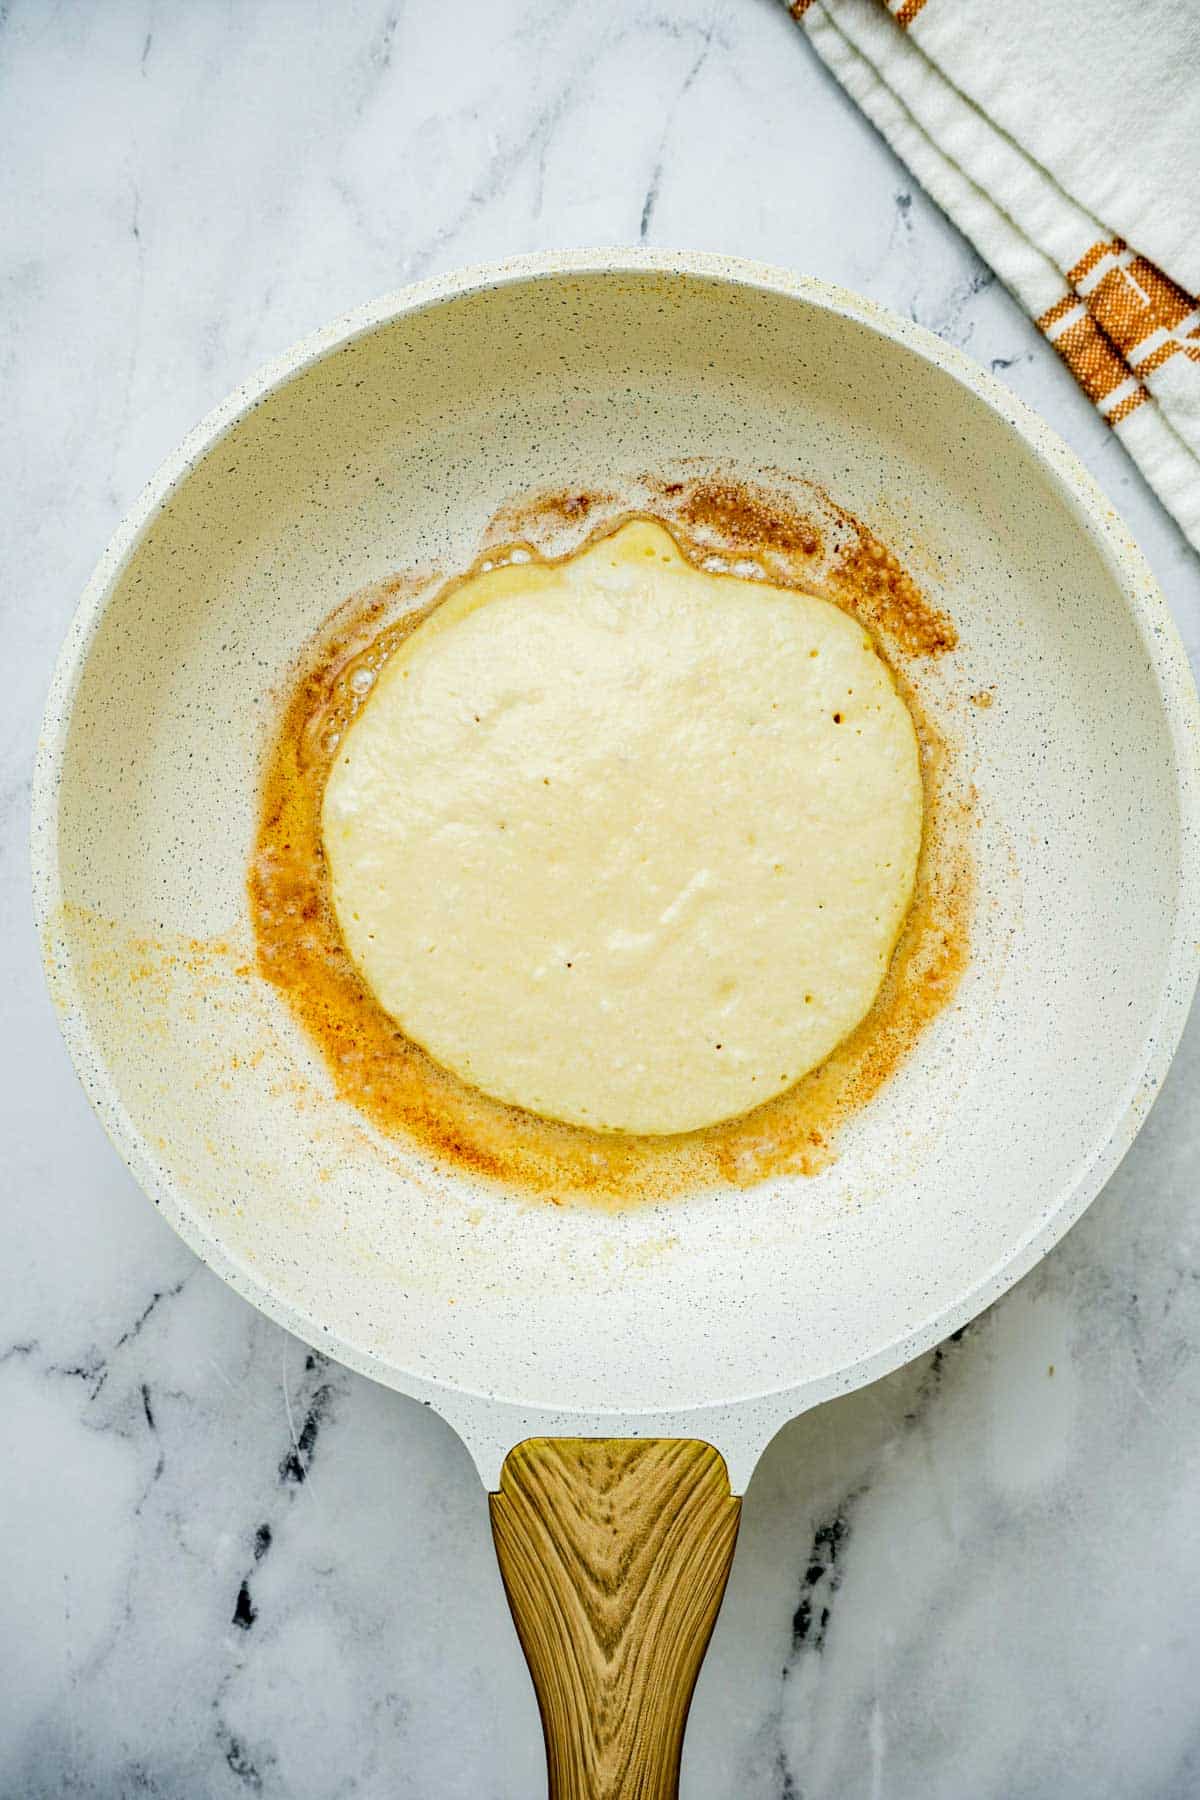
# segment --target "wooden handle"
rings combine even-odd
[[[502,1469],[500,1491],[490,1497],[492,1528],[505,1588],[536,1690],[546,1742],[550,1800],[676,1800],[684,1728],[696,1679],[723,1596],[738,1528],[741,1501],[731,1495],[724,1460],[712,1446],[692,1440],[531,1439],[511,1451]]]

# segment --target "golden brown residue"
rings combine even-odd
[[[981,690],[970,695],[971,703],[981,709],[986,709],[991,707],[994,701],[994,691],[990,688]]]
[[[685,557],[708,566],[717,547],[736,559],[757,554],[771,581],[826,595],[862,621],[888,661],[918,729],[925,791],[925,830],[912,906],[872,1013],[823,1065],[757,1109],[730,1121],[669,1138],[602,1133],[552,1121],[493,1100],[438,1065],[379,1007],[345,950],[333,909],[320,829],[323,788],[338,742],[364,699],[352,677],[362,668],[376,668],[459,582],[449,583],[428,605],[412,610],[412,595],[427,584],[394,580],[349,599],[310,645],[295,676],[266,765],[262,808],[248,887],[260,973],[277,988],[322,1054],[339,1093],[385,1133],[414,1141],[436,1157],[556,1203],[585,1199],[612,1205],[663,1199],[722,1183],[745,1186],[779,1172],[815,1173],[832,1161],[835,1134],[848,1117],[871,1099],[952,993],[966,963],[971,887],[967,834],[969,805],[949,793],[946,746],[925,715],[902,662],[952,648],[955,631],[882,545],[826,500],[820,518],[807,515],[790,496],[714,479],[655,482],[641,481],[637,507],[620,509],[613,497],[570,489],[507,508],[484,539],[492,546],[503,536],[547,561],[566,555],[637,514],[655,516],[671,530]]]
[[[822,549],[822,536],[813,520],[785,497],[752,488],[742,482],[706,479],[690,483],[663,483],[663,498],[676,501],[675,520],[688,529],[713,533],[727,551],[754,557],[768,551],[787,556],[816,557]]]
[[[594,490],[590,492],[577,486],[541,492],[537,495],[533,514],[528,500],[512,502],[498,510],[487,528],[484,539],[485,545],[509,546],[526,538],[533,516],[542,529],[566,526],[577,526],[587,521],[599,507],[614,504],[614,496]]]
[[[868,627],[893,667],[918,658],[937,657],[957,647],[957,631],[947,614],[937,607],[884,543],[815,484],[795,480],[769,489],[745,482],[707,476],[688,481],[663,482],[642,478],[658,504],[649,509],[696,546],[717,547],[726,554],[760,561],[771,580],[830,598]]]
[[[56,930],[70,932],[73,942],[84,947],[86,973],[89,983],[106,987],[114,997],[128,990],[140,1002],[139,1029],[167,1030],[178,1001],[180,978],[185,979],[188,991],[207,1005],[217,1005],[230,976],[242,983],[254,976],[253,964],[245,960],[245,947],[223,936],[204,938],[191,935],[132,932],[91,909],[74,902],[62,901],[55,912]],[[47,959],[46,972],[54,1005],[71,1005],[69,989],[59,989],[62,966],[56,959]]]
[[[957,633],[949,617],[932,605],[914,579],[903,569],[892,551],[864,529],[859,528],[856,541],[842,553],[829,575],[837,598],[861,621],[887,640],[894,650],[907,657],[937,656],[957,647]]]

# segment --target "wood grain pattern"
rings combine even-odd
[[[502,1470],[500,1491],[490,1497],[493,1532],[506,1591],[536,1689],[546,1741],[550,1800],[675,1800],[683,1738],[694,1683],[723,1597],[739,1523],[740,1501],[731,1495],[724,1460],[710,1445],[690,1440],[530,1439],[510,1452]]]

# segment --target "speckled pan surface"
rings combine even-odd
[[[1146,1114],[1176,1043],[1195,981],[1200,935],[1200,727],[1195,692],[1168,613],[1137,550],[1088,476],[1047,426],[958,352],[850,294],[766,268],[695,255],[619,251],[539,256],[426,284],[373,305],[304,343],[237,393],[196,431],[144,494],[102,558],[64,647],[47,709],[33,808],[36,900],[53,994],[80,1074],[114,1140],[164,1215],[225,1279],[283,1324],[359,1369],[436,1405],[464,1434],[490,1483],[508,1446],[531,1431],[705,1435],[726,1453],[739,1488],[766,1440],[797,1410],[876,1376],[953,1329],[1028,1269],[1091,1201]],[[744,477],[778,466],[817,480],[893,546],[957,622],[962,645],[921,680],[922,701],[957,746],[957,769],[978,791],[977,912],[971,967],[958,997],[844,1138],[829,1172],[615,1215],[512,1201],[382,1141],[340,1100],[274,993],[254,975],[244,887],[263,746],[280,682],[303,640],[348,592],[403,568],[453,572],[470,563],[487,519],[516,492],[567,484],[611,484],[697,453]]]

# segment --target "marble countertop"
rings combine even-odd
[[[90,568],[123,509],[186,429],[260,362],[358,301],[425,274],[530,248],[634,241],[724,250],[795,266],[858,288],[963,346],[1039,408],[1077,449],[1132,525],[1200,662],[1200,566],[1045,343],[818,66],[777,0],[369,0],[171,7],[149,0],[64,8],[17,0],[0,12],[4,200],[3,643],[9,698],[0,717],[0,884],[5,1252],[0,1268],[1,1544],[0,1798],[528,1800],[545,1790],[536,1710],[493,1565],[483,1493],[464,1449],[435,1415],[310,1354],[202,1269],[141,1197],[91,1116],[59,1041],[32,941],[26,843],[31,750],[53,655]],[[749,1489],[735,1574],[692,1711],[683,1800],[1174,1800],[1200,1793],[1200,1018],[1146,1128],[1107,1191],[1049,1260],[955,1342],[874,1387],[799,1420],[776,1439]]]

